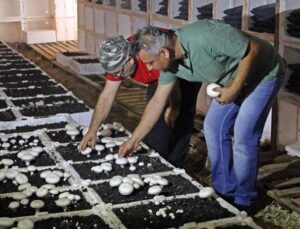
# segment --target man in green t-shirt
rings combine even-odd
[[[193,82],[216,83],[222,86],[213,90],[220,94],[212,102],[204,123],[204,132],[207,144],[212,170],[212,183],[216,191],[222,196],[231,200],[239,207],[244,209],[251,205],[257,194],[256,186],[259,144],[265,122],[273,102],[282,84],[285,65],[283,60],[273,47],[267,42],[256,37],[248,35],[230,26],[218,21],[210,20],[202,20],[179,29],[173,35],[166,32],[162,32],[152,27],[147,27],[139,31],[137,38],[140,47],[139,56],[149,69],[156,69],[161,70],[158,87],[155,94],[145,109],[142,119],[132,136],[119,150],[120,156],[133,153],[136,149],[138,144],[152,127],[159,116],[177,77]],[[234,135],[234,141],[232,141],[232,131]]]

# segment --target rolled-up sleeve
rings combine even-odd
[[[173,83],[176,79],[176,77],[173,73],[169,72],[162,72],[161,70],[160,75],[160,76],[158,81],[159,85],[165,85]]]

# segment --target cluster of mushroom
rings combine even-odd
[[[17,139],[13,138],[16,137],[17,137],[17,134],[15,134],[13,135],[15,136],[10,138],[10,139],[4,135],[0,137],[2,142],[0,145],[4,150],[7,150],[11,145],[13,150],[18,148],[19,146],[15,143],[17,143]],[[18,140],[18,143],[21,146],[28,146],[33,147],[38,146],[39,140],[40,139],[34,139],[33,142],[28,142],[28,139],[32,137],[32,135],[28,134],[23,134],[22,137],[22,139]]]
[[[121,195],[129,195],[133,193],[135,189],[138,189],[147,184],[151,187],[148,188],[148,194],[151,195],[157,195],[161,193],[162,189],[163,186],[167,186],[169,184],[168,180],[157,175],[149,176],[143,179],[137,174],[130,174],[126,177],[119,176],[114,176],[110,181],[110,186],[113,187],[118,187],[118,190]]]
[[[36,156],[37,158],[42,151],[43,153],[43,148],[41,147],[34,147],[32,148],[20,151],[17,155],[18,158],[25,162],[27,166],[29,166],[31,161],[35,160],[36,158]]]
[[[28,183],[28,177],[24,174],[20,172],[16,169],[12,168],[5,168],[0,170],[0,181],[3,181],[4,183],[8,180],[12,181],[15,185],[22,185]],[[9,162],[10,159],[2,159],[2,163],[7,162]]]
[[[0,228],[4,228],[21,229],[32,229],[34,228],[34,224],[32,220],[28,219],[25,219],[21,220],[17,223],[17,227],[13,227],[14,223],[15,223],[14,219],[13,219],[6,217],[1,217],[0,220]]]
[[[54,171],[48,170],[44,170],[40,175],[40,177],[44,179],[48,184],[56,184],[60,182],[61,178],[65,180],[70,177],[70,173],[66,172],[63,172],[59,170],[52,170]]]
[[[63,208],[64,210],[65,212],[66,210],[66,209],[71,203],[75,201],[75,202],[80,200],[82,198],[78,195],[76,195],[69,192],[62,192],[64,193],[60,193],[58,197],[58,200],[55,201],[56,205]]]

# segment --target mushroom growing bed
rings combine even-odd
[[[132,157],[119,158],[117,153],[120,146],[128,139],[130,134],[121,123],[112,123],[104,124],[97,130],[97,143],[94,150],[88,147],[80,153],[77,148],[80,141],[88,129],[81,124],[90,118],[85,105],[39,69],[4,69],[0,68],[0,93],[3,97],[0,101],[0,168],[0,228],[135,228],[154,228],[179,227],[185,225],[193,225],[196,229],[199,222],[209,227],[247,224],[249,218],[215,195],[212,188],[203,186],[194,180],[183,170],[175,168],[158,154],[141,143],[136,153]],[[6,58],[11,65],[20,62],[19,66],[33,65],[0,42],[0,67]],[[88,67],[94,63],[82,63]],[[60,112],[69,114],[55,115]]]

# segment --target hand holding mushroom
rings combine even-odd
[[[138,141],[134,141],[131,137],[130,139],[120,146],[118,153],[120,157],[124,157],[129,155],[129,156],[136,152],[138,148],[139,144],[139,142]]]

